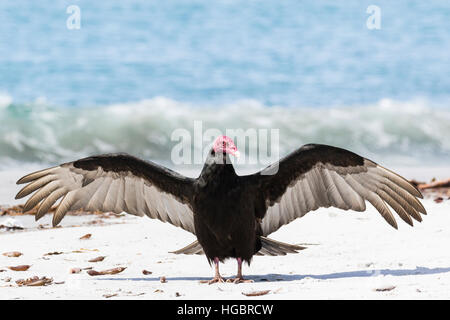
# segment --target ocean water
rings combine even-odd
[[[175,129],[183,128],[192,131],[195,121],[201,121],[204,129],[279,129],[279,154],[283,155],[305,143],[326,143],[350,149],[376,161],[390,165],[448,166],[450,156],[450,1],[293,1],[154,1],[150,0],[116,1],[20,1],[0,1],[0,168],[22,163],[58,163],[97,153],[123,151],[170,165],[171,150],[177,142],[170,139]],[[366,23],[370,15],[366,11],[369,5],[378,5],[381,16],[380,29],[370,30]],[[68,29],[67,21],[71,14],[66,11],[70,5],[78,6],[80,13],[80,29]]]

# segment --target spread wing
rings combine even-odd
[[[35,192],[28,200],[24,207],[24,211],[29,211],[38,205],[36,220],[42,217],[58,199],[62,198],[53,217],[53,226],[57,225],[69,210],[83,209],[89,211],[108,211],[119,213],[124,211],[131,214],[139,216],[146,215],[174,225],[195,234],[193,213],[189,204],[193,191],[192,186],[193,180],[154,163],[144,161],[126,154],[109,154],[85,158],[58,166],[29,174],[19,180],[17,184],[28,183],[17,195],[16,200]]]
[[[282,226],[320,207],[335,207],[346,210],[364,211],[366,207],[366,200],[372,204],[392,227],[397,228],[397,223],[387,204],[407,223],[412,226],[413,222],[411,218],[421,222],[421,213],[426,214],[426,210],[417,198],[422,198],[421,193],[409,182],[397,174],[369,160],[349,151],[331,146],[310,144],[302,147],[278,162],[255,174],[245,177],[247,186],[259,195],[255,199],[256,216],[262,219],[261,225],[264,237],[273,232]]]

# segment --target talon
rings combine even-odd
[[[238,283],[254,283],[254,280],[250,279],[240,279]]]
[[[237,259],[238,267],[238,272],[236,278],[232,279],[229,279],[230,281],[236,284],[241,283],[251,283],[255,282],[252,280],[248,280],[243,278],[242,273],[242,258],[238,257]]]
[[[210,285],[214,283],[224,283],[225,281],[221,276],[219,272],[219,258],[215,257],[214,259],[215,267],[215,275],[213,279],[209,280],[204,280],[198,281],[201,283],[207,283]]]
[[[200,283],[208,283],[206,284],[210,285],[214,283],[223,283],[226,281],[221,277],[214,277],[213,279],[209,280],[201,280]]]
[[[237,278],[233,278],[227,279],[227,281],[225,282],[230,283],[238,284],[241,283],[252,283],[255,281],[250,279],[245,279],[241,277],[235,277]]]

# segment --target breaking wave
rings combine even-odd
[[[77,108],[51,106],[44,102],[17,105],[8,95],[0,98],[0,167],[19,162],[60,163],[93,154],[115,152],[126,152],[165,163],[170,162],[171,150],[180,141],[172,141],[171,136],[175,129],[185,129],[193,133],[194,121],[202,121],[202,129],[217,128],[225,133],[225,129],[279,129],[279,154],[283,155],[305,143],[323,143],[346,148],[379,162],[400,165],[448,164],[450,157],[450,113],[447,109],[431,107],[424,101],[401,102],[385,99],[374,105],[326,108],[267,106],[253,100],[244,100],[222,105],[200,106],[159,97],[142,101],[104,106]]]

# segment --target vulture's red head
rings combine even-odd
[[[219,153],[220,152],[233,155],[233,156],[238,157],[240,156],[239,152],[232,139],[224,135],[223,136],[219,136],[215,141],[213,145],[213,149],[215,153]]]

